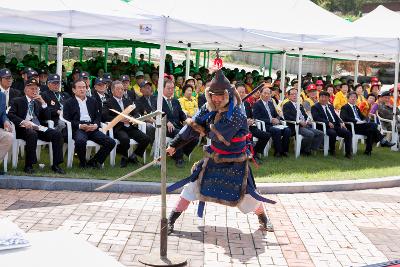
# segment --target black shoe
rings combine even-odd
[[[283,152],[281,155],[284,157],[288,157],[288,153],[287,152]]]
[[[133,153],[129,158],[129,162],[135,164],[139,163],[139,161],[136,154]]]
[[[308,157],[312,155],[312,153],[310,152],[305,152],[301,153],[304,154],[302,155]]]
[[[260,224],[261,229],[270,232],[274,232],[274,228],[272,224],[268,218],[265,213],[258,215],[258,219]]]
[[[371,156],[372,152],[370,151],[366,151],[365,150],[364,155]]]
[[[179,217],[182,213],[182,212],[171,211],[170,215],[168,219],[168,235],[172,234],[174,230],[174,224],[175,222]]]
[[[129,159],[128,161],[128,158],[124,157],[121,158],[120,167],[123,168],[127,167]]]
[[[282,154],[278,152],[275,152],[274,155],[274,157],[279,158],[283,157],[282,156]]]
[[[87,163],[87,167],[89,167],[95,169],[101,169],[101,164],[95,160],[93,159],[89,160]]]
[[[177,159],[175,165],[177,168],[183,168],[184,167],[184,163],[183,159]]]
[[[65,174],[65,171],[57,165],[53,165],[52,167],[51,165],[51,169],[53,170],[53,172],[60,174]]]
[[[80,162],[79,164],[79,168],[82,169],[86,169],[87,167],[87,166],[86,162]]]
[[[5,175],[6,173],[7,172],[1,171],[0,170],[0,175]]]
[[[351,153],[346,153],[345,156],[346,158],[351,159],[353,158]]]
[[[336,157],[336,152],[334,149],[333,151],[329,150],[329,155],[334,156],[332,157]]]
[[[25,173],[29,174],[33,174],[35,172],[32,166],[25,166],[24,171]]]
[[[391,147],[395,145],[395,143],[390,142],[385,139],[383,139],[380,141],[380,145],[383,147]]]

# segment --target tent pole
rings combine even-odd
[[[208,49],[207,56],[207,68],[209,68],[210,56],[210,52]]]
[[[303,52],[303,48],[299,48],[299,54],[298,61],[299,59],[298,68],[298,82],[296,107],[296,124],[300,123],[299,122],[300,112],[300,105],[302,82],[302,62]],[[295,156],[298,157],[298,155]]]
[[[206,67],[206,51],[203,51],[203,67]]]
[[[354,83],[356,84],[358,83],[359,69],[359,57],[361,56],[357,55],[357,58],[355,62],[354,78]]]
[[[196,64],[195,67],[197,73],[199,69],[200,54],[200,52],[198,49],[196,52]]]
[[[168,235],[168,220],[166,216],[166,171],[167,173],[166,164],[166,117],[162,118],[160,113],[156,118],[156,131],[155,146],[160,149],[155,149],[154,156],[156,160],[160,160],[161,166],[161,216],[160,239],[160,253],[153,253],[149,255],[141,255],[138,260],[145,265],[154,266],[179,266],[183,265],[188,261],[183,257],[174,253],[167,253]],[[160,45],[160,58],[157,103],[157,110],[160,111],[162,110],[163,95],[164,75],[165,66],[166,46],[167,22],[168,17],[163,17],[164,21],[163,36]]]
[[[263,56],[263,75],[265,78],[265,74],[266,70],[265,72],[266,68],[266,54],[264,51]]]
[[[190,73],[190,57],[191,49],[191,45],[192,44],[188,43],[186,53],[186,58],[185,75],[185,82],[188,78]]]
[[[59,76],[62,77],[62,72],[63,48],[63,37],[61,33],[58,33],[57,36],[57,66],[56,71]]]
[[[149,48],[148,57],[148,62],[150,65],[151,59],[151,48]]]
[[[136,53],[136,47],[134,46],[132,46],[131,57],[131,63],[134,64],[135,63]]]
[[[272,70],[273,58],[273,54],[269,53],[269,74],[270,78],[272,74]]]
[[[45,62],[47,66],[48,63],[48,43],[46,40],[45,45]]]
[[[83,59],[83,46],[80,46],[79,57],[79,62],[82,63]]]
[[[107,67],[108,51],[108,41],[106,41],[105,46],[105,51],[104,55],[105,59],[104,64],[104,71],[107,72],[109,71],[107,71]]]
[[[398,137],[398,132],[396,135],[397,119],[397,108],[398,92],[398,80],[399,70],[400,50],[400,38],[398,38],[398,49],[395,61],[395,70],[393,98],[394,101],[393,106],[393,110],[392,131],[392,142],[397,144],[391,148],[391,150],[396,151],[398,151],[398,145],[397,147]]]
[[[334,60],[335,59],[331,58],[330,67],[330,73],[331,79],[334,74]]]
[[[67,59],[69,62],[70,58],[70,48],[68,45],[67,50]]]
[[[40,63],[42,60],[42,44],[40,44],[39,47],[38,51],[39,49],[39,56],[38,54],[39,60]]]
[[[286,87],[285,89],[286,75],[286,51],[283,51],[281,61],[281,76],[280,89],[281,91],[280,100],[283,101],[285,93]]]

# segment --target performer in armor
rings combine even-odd
[[[187,119],[186,125],[173,140],[167,150],[168,154],[173,155],[178,148],[184,145],[194,138],[206,135],[211,141],[211,145],[204,146],[204,158],[193,165],[192,174],[188,177],[168,187],[166,191],[171,192],[183,186],[180,198],[169,217],[169,233],[173,232],[175,222],[182,213],[189,205],[191,201],[199,200],[198,215],[202,218],[205,202],[209,201],[238,208],[244,213],[255,212],[258,217],[261,228],[267,231],[273,231],[273,227],[264,210],[263,202],[276,203],[261,196],[257,193],[254,178],[248,161],[252,158],[251,147],[251,137],[249,133],[246,116],[241,110],[240,106],[241,100],[235,88],[232,87],[222,71],[218,70],[205,94],[207,101],[191,119]]]

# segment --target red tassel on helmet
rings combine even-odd
[[[217,69],[221,69],[223,66],[223,62],[221,58],[219,56],[219,49],[217,49],[216,54],[216,58],[214,60],[214,65]]]

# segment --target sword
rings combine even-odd
[[[254,88],[253,90],[242,99],[242,102],[246,101],[247,99],[253,95],[258,91],[262,89],[264,86],[268,86],[266,87],[271,88],[272,86],[271,84],[263,82],[264,83],[262,83]]]

